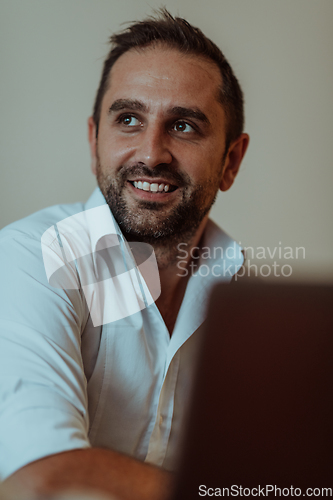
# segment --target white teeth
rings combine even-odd
[[[159,184],[157,183],[153,183],[151,184],[146,181],[142,182],[143,181],[133,181],[133,184],[135,188],[140,189],[145,191],[149,191],[154,193],[161,192],[166,192],[169,190],[170,186],[169,184],[165,184],[163,183]]]

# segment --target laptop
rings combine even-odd
[[[324,496],[331,496],[333,488],[333,286],[324,286],[247,283],[239,286],[218,285],[212,294],[188,420],[174,500],[196,499],[205,496]]]

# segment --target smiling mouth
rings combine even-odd
[[[155,193],[165,193],[170,192],[170,193],[178,189],[178,186],[162,182],[160,183],[155,183],[157,182],[150,183],[146,181],[142,181],[138,180],[140,181],[129,181],[136,189],[141,190],[148,192]]]

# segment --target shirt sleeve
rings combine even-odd
[[[48,282],[44,267],[40,239],[12,230],[3,230],[0,239],[0,432],[0,479],[4,479],[26,464],[49,455],[73,449],[90,447],[88,436],[88,409],[86,380],[84,374],[81,352],[81,332],[85,314],[85,302],[79,289],[64,289],[52,287]]]

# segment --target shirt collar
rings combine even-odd
[[[198,265],[192,270],[191,268],[190,274],[185,293],[170,342],[168,353],[168,363],[180,347],[200,326],[203,322],[206,314],[211,290],[214,284],[221,282],[228,283],[231,281],[233,275],[237,273],[241,267],[244,261],[241,247],[210,219],[209,219],[206,226],[199,251]]]
[[[124,242],[124,238],[119,226],[106,202],[101,190],[97,187],[85,204],[85,217],[88,229],[95,270],[96,268],[96,251],[111,247],[119,244],[120,240]]]
[[[191,302],[198,297],[198,293],[202,299],[204,290],[209,295],[212,286],[218,282],[229,283],[234,275],[238,272],[244,262],[244,256],[242,252],[242,248],[233,239],[211,220],[209,219],[206,226],[199,252],[198,265],[190,275],[186,293],[191,297]]]
[[[116,236],[123,239],[122,233],[110,209],[107,204],[103,195],[98,186],[85,204],[86,219],[87,221],[91,242],[91,246],[93,253],[99,249],[108,247],[105,243],[101,242],[101,240],[108,236]]]
[[[175,331],[171,339],[172,348],[170,352],[176,349],[202,324],[210,290],[215,283],[221,281],[226,283],[230,282],[233,275],[237,273],[244,261],[241,247],[211,220],[208,220],[199,250],[198,265],[195,270],[195,275],[190,277],[175,327]],[[85,205],[85,211],[90,237],[91,247],[94,255],[97,250],[119,244],[119,240],[126,241],[121,231],[99,188],[97,187]],[[176,331],[182,334],[174,335]]]

